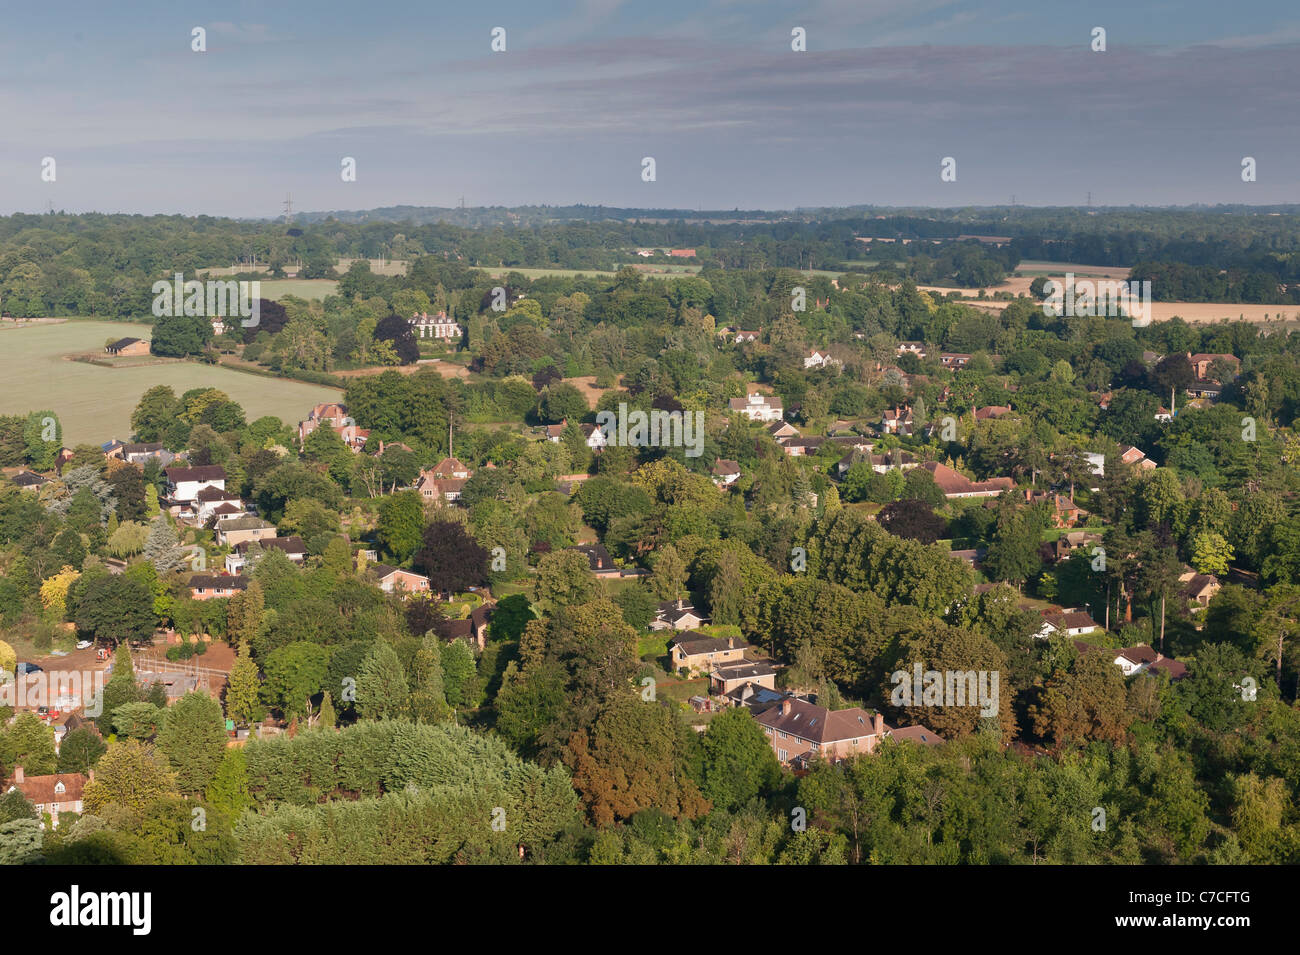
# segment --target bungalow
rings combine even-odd
[[[1010,406],[1004,406],[996,405],[994,406],[986,406],[975,411],[974,416],[977,421],[982,420],[994,420],[1002,416],[1011,412]]]
[[[10,479],[13,484],[24,490],[35,490],[48,483],[49,479],[28,470],[21,470]]]
[[[225,490],[226,470],[217,464],[193,467],[167,467],[164,472],[167,485],[164,497],[171,505],[188,504],[196,501],[198,493],[205,488],[210,487]]]
[[[747,330],[737,328],[735,331],[734,343],[752,343],[760,341],[761,337],[761,329]]]
[[[76,773],[62,773],[47,775],[26,776],[22,766],[15,766],[12,778],[4,792],[19,791],[33,806],[39,815],[49,814],[51,828],[58,828],[60,813],[82,814],[84,788],[93,778],[93,770],[87,775]]]
[[[228,518],[217,523],[215,528],[217,545],[234,547],[239,544],[277,537],[276,526],[255,516],[248,515],[239,517]]]
[[[911,354],[915,355],[919,358],[924,358],[926,354],[925,346],[923,342],[915,341],[903,341],[898,344],[896,351],[896,355],[900,357],[905,354]]]
[[[428,578],[415,572],[378,563],[368,564],[368,569],[372,570],[376,575],[379,588],[386,593],[393,593],[404,594],[429,592],[430,588],[430,583]]]
[[[559,423],[544,426],[543,430],[545,439],[553,443],[560,443],[564,431],[567,426],[567,417]]]
[[[121,442],[115,439],[101,447],[107,457],[125,461],[134,465],[142,466],[150,460],[158,460],[160,464],[166,467],[176,460],[176,455],[166,449],[162,443],[135,443]]]
[[[783,417],[783,403],[779,397],[766,395],[759,393],[750,393],[744,398],[729,399],[729,408],[731,412],[743,415],[752,421],[780,421]]]
[[[786,455],[793,457],[815,455],[828,439],[821,437],[787,439],[780,442],[782,448]]]
[[[738,663],[745,660],[746,646],[733,638],[713,638],[697,632],[686,632],[668,642],[672,671],[676,672],[685,669],[693,676],[710,672],[716,665],[724,663]]]
[[[236,575],[219,575],[193,574],[190,579],[188,584],[193,599],[200,600],[232,597],[235,593],[245,590],[248,585],[248,578]]]
[[[129,337],[120,339],[111,343],[105,347],[105,352],[116,357],[141,356],[147,356],[150,352],[150,341]]]
[[[927,462],[921,466],[930,471],[934,478],[936,484],[944,493],[946,498],[955,499],[981,497],[995,497],[1014,486],[1012,480],[1006,477],[998,477],[983,481],[972,481],[954,470],[938,462]]]
[[[1042,627],[1033,635],[1038,638],[1045,639],[1055,634],[1061,634],[1073,637],[1098,631],[1101,627],[1084,611],[1066,611],[1064,612],[1044,612]]]
[[[712,470],[712,481],[719,487],[728,487],[735,483],[741,475],[739,463],[733,460],[718,458]]]
[[[1140,644],[1132,647],[1124,648],[1118,651],[1110,650],[1101,651],[1115,655],[1113,661],[1122,671],[1126,677],[1145,672],[1164,672],[1173,680],[1181,679],[1187,672],[1186,664],[1170,659],[1147,645]],[[1076,643],[1076,648],[1083,652],[1103,649],[1092,647],[1086,644]]]
[[[940,357],[940,361],[943,367],[949,369],[956,369],[964,367],[970,362],[972,355],[963,353],[941,353]]]
[[[783,443],[783,439],[796,438],[800,437],[800,432],[792,425],[783,421],[774,421],[765,429],[770,436],[779,443]]]
[[[738,662],[727,662],[715,664],[710,671],[710,692],[715,695],[724,696],[747,685],[754,687],[763,687],[769,689],[775,689],[776,668],[770,664],[762,661],[742,660]]]
[[[674,601],[665,601],[658,604],[655,617],[649,626],[651,630],[674,629],[681,631],[695,630],[709,619],[696,614],[693,606],[679,598]]]
[[[237,544],[232,551],[225,559],[225,570],[231,574],[237,574],[246,568],[251,569],[264,554],[272,549],[281,551],[292,562],[300,565],[305,561],[306,547],[300,536],[272,537]]]
[[[622,570],[615,565],[613,559],[606,547],[598,542],[591,544],[580,544],[568,549],[576,551],[587,557],[591,572],[598,577],[618,577],[622,575]]]

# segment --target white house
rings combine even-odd
[[[166,497],[172,504],[190,503],[196,500],[200,491],[207,487],[225,491],[226,472],[223,467],[216,465],[195,467],[170,467],[164,470],[167,483]]]
[[[764,395],[760,393],[750,393],[744,398],[729,399],[729,407],[732,412],[743,415],[753,421],[780,421],[783,416],[783,403],[779,397]]]
[[[431,338],[439,340],[457,340],[461,337],[462,331],[460,325],[447,317],[446,311],[441,311],[432,316],[426,313],[415,313],[407,321],[420,338]]]

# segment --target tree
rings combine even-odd
[[[1221,533],[1214,532],[1202,532],[1193,539],[1193,555],[1192,562],[1199,573],[1221,575],[1227,573],[1234,554],[1232,547]]]
[[[915,540],[925,544],[932,544],[940,538],[948,524],[945,520],[934,513],[929,504],[921,500],[905,498],[885,505],[877,515],[877,521],[888,531],[896,536]]]
[[[726,551],[718,559],[716,572],[712,578],[709,589],[710,605],[713,624],[739,624],[746,602],[746,587],[740,564],[740,560],[734,552]]]
[[[247,772],[247,753],[243,747],[229,747],[223,754],[219,765],[204,794],[207,801],[233,824],[245,810],[254,804],[249,790]]]
[[[59,747],[57,773],[76,773],[87,774],[96,764],[108,747],[95,730],[82,726],[68,733]]]
[[[1035,735],[1054,740],[1058,745],[1095,740],[1123,742],[1130,720],[1126,704],[1126,693],[1123,674],[1105,651],[1081,653],[1067,670],[1057,672],[1046,684],[1040,703],[1031,706],[1030,713]]]
[[[453,708],[471,707],[478,697],[478,680],[474,654],[468,642],[463,639],[457,639],[442,645],[440,656],[446,699]]]
[[[1039,551],[1042,523],[1037,513],[1030,508],[1018,507],[1008,502],[999,508],[993,539],[989,546],[984,565],[990,576],[1020,585],[1028,578],[1036,574],[1041,566]]]
[[[122,705],[143,700],[144,693],[136,682],[129,647],[125,642],[116,647],[112,674],[102,692],[101,713],[96,722],[102,731],[113,732],[112,715],[116,708]]]
[[[98,815],[110,805],[120,806],[129,811],[139,813],[161,799],[178,794],[175,780],[165,758],[151,746],[135,740],[125,740],[112,745],[98,763],[94,780],[86,785],[83,796],[83,809],[86,814]]]
[[[186,694],[168,708],[166,719],[157,737],[158,750],[170,761],[179,789],[184,793],[200,793],[205,790],[217,771],[226,748],[227,739],[224,726],[224,719],[220,703],[205,692],[194,691]]]
[[[684,595],[687,578],[687,567],[676,548],[671,544],[665,544],[657,550],[652,567],[650,586],[655,597],[662,601],[674,600]]]
[[[264,711],[260,701],[260,687],[258,666],[251,656],[247,643],[241,643],[237,657],[231,667],[226,692],[225,704],[227,714],[239,724],[247,726],[262,718]]]
[[[264,699],[280,710],[286,719],[307,716],[310,698],[321,689],[328,672],[329,652],[325,647],[303,641],[297,641],[272,651],[267,657],[264,664],[266,679],[263,690]]]
[[[376,342],[389,342],[402,365],[414,364],[419,358],[419,346],[409,323],[406,318],[396,314],[392,314],[378,321],[375,327],[373,337]]]
[[[424,511],[422,499],[418,491],[407,490],[381,498],[376,535],[378,540],[389,554],[400,563],[406,561],[421,545],[424,526]]]
[[[780,780],[780,768],[766,735],[747,709],[739,707],[723,711],[712,720],[701,738],[702,756],[701,792],[716,808],[735,810],[770,791]]]
[[[205,316],[177,315],[159,317],[153,326],[151,338],[150,350],[152,354],[167,357],[185,357],[201,353],[212,338],[212,324]]]
[[[406,714],[409,691],[406,674],[394,648],[382,639],[377,641],[364,659],[358,672],[356,690],[356,704],[359,714],[366,719],[382,720],[400,718]]]
[[[160,575],[181,567],[183,561],[183,556],[175,530],[169,521],[165,516],[161,516],[152,522],[145,546],[145,555],[154,566]]]
[[[415,566],[429,577],[431,586],[437,592],[458,593],[472,587],[483,586],[487,583],[489,560],[489,553],[473,539],[464,526],[454,521],[434,520],[426,526],[423,533],[423,543],[414,558]]]
[[[84,576],[78,584],[75,621],[79,631],[92,635],[94,639],[114,644],[152,639],[156,620],[153,596],[145,585],[127,575],[109,575],[102,572],[98,575]]]
[[[20,765],[28,776],[48,775],[55,772],[57,765],[57,757],[55,752],[53,730],[43,724],[34,713],[26,712],[19,714],[0,740],[0,761],[11,771]]]
[[[561,550],[543,556],[538,565],[534,586],[534,603],[545,614],[550,614],[562,607],[585,603],[595,598],[600,592],[599,583],[591,572],[589,558],[582,552],[571,550]]]
[[[428,635],[423,638],[414,658],[409,705],[411,716],[417,723],[439,723],[447,720],[453,715],[446,698],[442,667],[440,642],[436,636]]]

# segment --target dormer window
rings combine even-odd
[[[62,795],[66,790],[65,784],[60,781],[55,784],[54,790],[55,794]]]

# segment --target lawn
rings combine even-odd
[[[9,326],[0,327],[0,413],[13,414],[50,408],[58,414],[64,430],[64,444],[100,443],[131,436],[130,416],[144,391],[155,385],[170,385],[178,395],[194,387],[217,387],[243,406],[249,422],[263,415],[274,415],[287,423],[299,422],[316,403],[339,399],[339,390],[322,386],[250,375],[230,369],[187,362],[144,364],[112,368],[66,360],[62,356],[103,350],[106,340],[127,337],[150,338],[151,326],[129,323],[74,320],[58,324]]]

